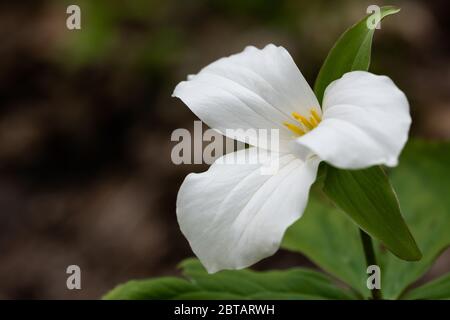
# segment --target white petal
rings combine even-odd
[[[302,215],[307,202],[309,190],[316,177],[319,160],[315,157],[306,163],[290,154],[278,154],[279,170],[275,175],[262,175],[260,169],[263,164],[227,164],[230,157],[236,157],[239,162],[246,156],[252,163],[256,147],[226,155],[216,162],[205,173],[188,175],[179,190],[177,201],[177,216],[181,230],[188,240],[194,252],[210,273],[225,269],[241,269],[275,253],[279,247],[285,230]],[[253,151],[249,158],[248,150]]]
[[[253,144],[248,138],[252,133],[225,134],[226,129],[278,129],[282,147],[278,148],[272,148],[272,150],[287,150],[287,142],[292,139],[292,133],[282,125],[284,121],[292,121],[291,113],[295,111],[308,114],[312,107],[320,112],[319,104],[314,94],[289,54],[283,47],[277,47],[273,45],[268,45],[262,50],[253,47],[248,47],[242,52],[216,61],[205,67],[196,76],[190,76],[188,81],[184,81],[178,84],[174,91],[173,95],[179,98],[206,124],[233,139]],[[262,144],[254,143],[263,148]]]
[[[316,154],[322,159],[337,167],[345,169],[358,169],[383,164],[389,166],[397,166],[399,155],[407,140],[411,121],[408,101],[403,92],[397,88],[390,78],[376,75],[362,71],[349,72],[328,86],[325,92],[323,106],[323,119],[317,128],[299,138],[291,145],[295,153],[303,158],[311,154]]]

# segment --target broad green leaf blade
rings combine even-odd
[[[358,70],[368,70],[370,63],[372,41],[375,30],[367,28],[367,19],[371,16],[367,16],[359,22],[347,30],[338,40],[334,46],[330,51],[325,61],[320,70],[314,86],[314,90],[320,103],[326,88],[331,82],[342,77],[342,75],[348,72]],[[401,9],[390,6],[386,6],[381,8],[380,15],[380,19],[396,13]]]
[[[399,259],[376,243],[378,262],[381,268],[382,292],[385,299],[397,299],[403,291],[425,273],[438,256],[450,245],[450,198],[447,193],[450,188],[450,171],[447,166],[450,161],[450,143],[432,143],[412,140],[407,144],[400,159],[399,166],[393,169],[390,175],[393,184],[396,189],[400,203],[404,211],[406,221],[416,236],[417,241],[423,251],[423,258],[416,262],[408,262]],[[366,282],[367,277],[364,258],[358,235],[357,227],[344,215],[334,208],[330,208],[312,198],[302,218],[288,229],[282,244],[283,248],[303,253],[324,270],[342,280],[367,297],[368,293]]]
[[[208,274],[197,259],[188,259],[180,264],[185,276],[191,279],[202,288],[211,291],[224,291],[229,292],[247,297],[264,297],[276,299],[283,299],[290,296],[292,300],[296,296],[300,296],[304,298],[341,299],[350,299],[355,297],[342,289],[335,286],[329,277],[316,271],[302,268],[297,268],[280,271],[269,271],[257,272],[248,270],[230,271],[223,271],[213,274]]]
[[[192,294],[201,290],[195,285],[185,280],[173,277],[163,277],[161,278],[146,280],[134,280],[118,286],[106,294],[103,298],[109,300],[115,300],[119,299],[124,300],[162,299],[175,299],[179,296],[186,294]]]
[[[308,294],[286,293],[282,293],[276,292],[278,293],[268,292],[262,292],[264,293],[260,293],[254,294],[249,296],[248,299],[253,300],[327,300],[327,298],[319,296],[307,295]],[[348,299],[346,298],[335,298],[340,300],[344,299]]]
[[[370,293],[366,286],[366,278],[367,280],[365,260],[358,229],[350,219],[330,204],[326,203],[326,198],[322,199],[317,196],[311,195],[308,205],[301,219],[294,224],[287,230],[282,243],[282,247],[291,251],[300,252],[306,256],[325,271],[348,284],[364,297],[370,296]]]
[[[270,299],[355,299],[354,295],[346,290],[335,286],[329,277],[316,271],[299,268],[282,271],[257,272],[248,270],[230,271],[224,271],[209,275],[197,259],[188,259],[180,264],[186,279],[167,277],[147,280],[131,281],[117,287],[104,296],[104,299],[259,299],[263,300]]]
[[[373,237],[381,241],[389,250],[402,259],[412,261],[421,259],[421,253],[404,220],[401,214],[397,198],[390,183],[388,178],[381,168],[377,167],[361,170],[340,170],[329,166],[327,172],[324,184],[324,192],[336,205],[352,218],[353,221],[362,229]]]
[[[446,300],[450,300],[450,273],[443,276],[433,281],[421,286],[414,289],[407,293],[402,299],[411,300],[423,300],[427,299],[440,300],[444,299]]]
[[[400,159],[400,166],[392,170],[391,177],[392,182],[397,191],[406,220],[423,252],[423,257],[421,261],[408,263],[397,258],[388,252],[382,250],[378,255],[381,259],[383,272],[382,285],[385,298],[396,299],[407,287],[424,274],[435,260],[450,244],[450,199],[449,195],[450,185],[450,171],[448,165],[450,161],[450,142],[435,143],[422,141],[411,141],[405,149]]]
[[[185,293],[177,296],[174,300],[243,300],[247,299],[246,297],[234,294],[210,291],[193,291],[195,292]]]
[[[417,260],[421,258],[421,253],[402,217],[395,194],[381,167],[373,167],[365,170],[351,171],[337,169],[329,166],[324,188],[325,192],[335,204],[351,217],[355,223],[373,237],[383,242],[385,246],[399,257],[406,260]],[[321,102],[326,87],[333,81],[340,78],[344,73],[356,70],[369,70],[372,41],[375,29],[368,28],[367,23],[369,15],[349,29],[340,37],[328,55],[317,77],[314,89],[317,97]],[[393,7],[382,7],[380,14],[381,19],[389,15],[396,13],[401,9]]]

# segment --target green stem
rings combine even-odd
[[[378,265],[377,263],[373,245],[372,238],[366,233],[361,229],[360,230],[360,234],[363,247],[367,266],[374,265]],[[371,291],[373,300],[378,300],[382,299],[381,290],[377,289],[372,289]]]

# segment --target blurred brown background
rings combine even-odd
[[[341,33],[364,15],[369,4],[384,4],[389,2],[352,0],[340,1],[250,0],[148,1],[55,1],[1,1],[0,9],[0,298],[59,299],[98,298],[118,283],[134,278],[177,274],[176,264],[192,254],[176,223],[175,201],[178,188],[187,172],[205,170],[207,166],[174,166],[170,160],[170,133],[177,128],[192,128],[195,117],[181,102],[169,97],[176,84],[208,63],[220,57],[240,51],[248,44],[260,46],[270,43],[286,46],[311,84],[328,51]],[[389,75],[410,98],[414,120],[412,135],[436,139],[450,139],[450,81],[449,3],[444,0],[424,1],[391,1],[402,8],[401,14],[384,20],[375,37],[372,72]],[[304,258],[281,251],[274,256],[258,264],[257,268],[287,267],[295,265],[312,265]],[[82,290],[69,291],[66,287],[66,266],[78,264],[82,271]],[[66,8],[70,3],[81,6],[81,30],[66,29]],[[428,278],[450,269],[450,256],[447,252],[429,273]]]

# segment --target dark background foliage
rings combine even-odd
[[[448,2],[444,0],[418,1],[344,1],[208,0],[62,1],[1,1],[0,10],[0,298],[69,298],[97,298],[117,284],[130,279],[175,274],[177,262],[192,254],[177,225],[175,214],[175,201],[178,188],[187,172],[206,170],[204,165],[172,165],[170,133],[177,128],[192,128],[195,117],[181,102],[169,97],[177,83],[215,59],[240,51],[249,43],[261,47],[268,43],[283,45],[289,50],[308,81],[312,83],[329,49],[344,30],[363,16],[369,4],[394,4],[402,8],[401,14],[385,20],[375,38],[372,71],[390,76],[409,96],[414,120],[412,135],[432,139],[450,139],[450,60]],[[260,269],[281,268],[298,265],[313,266],[306,258],[282,251],[255,266]],[[78,3],[82,13],[82,30],[72,32],[66,28],[66,6]],[[82,290],[69,291],[66,287],[66,266],[76,264],[82,268]],[[450,256],[447,251],[425,277],[433,277],[450,269]]]

